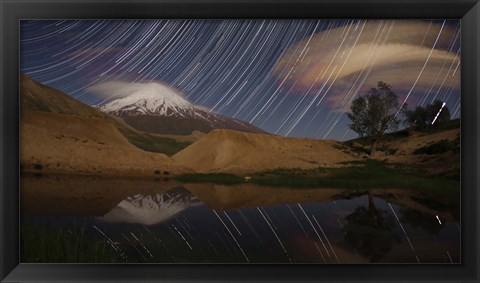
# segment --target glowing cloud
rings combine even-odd
[[[360,21],[353,24],[323,31],[303,40],[287,50],[277,62],[272,73],[281,81],[285,80],[285,85],[294,86],[300,91],[310,89],[312,93],[326,97],[324,101],[338,110],[345,110],[357,95],[376,85],[379,80],[391,84],[404,102],[407,98],[415,102],[419,100],[418,95],[424,95],[435,94],[439,88],[447,88],[460,89],[459,46],[455,46],[460,36],[452,27],[444,24],[419,21],[381,21],[374,20],[370,21]],[[320,92],[315,90],[321,88]]]
[[[103,83],[92,86],[86,89],[89,92],[93,93],[107,101],[110,100],[123,98],[131,95],[135,93],[143,91],[144,92],[149,90],[153,85],[155,90],[164,93],[168,95],[177,96],[184,98],[187,97],[177,89],[165,83],[157,81],[147,82],[136,82],[112,81],[108,81]]]

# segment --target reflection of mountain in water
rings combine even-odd
[[[170,219],[181,212],[190,207],[201,205],[200,200],[194,195],[183,188],[176,188],[166,192],[153,195],[145,195],[139,194],[129,197],[118,204],[115,208],[99,219],[108,222],[120,222],[135,223],[147,225],[152,225],[164,222]]]
[[[29,216],[103,216],[114,208],[123,200],[130,196],[138,194],[149,195],[166,192],[182,185],[174,180],[164,181],[155,181],[150,179],[134,178],[106,177],[63,175],[47,175],[38,176],[26,174],[21,177],[20,183],[21,189],[21,203],[22,215]]]

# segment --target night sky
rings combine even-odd
[[[455,119],[460,116],[460,21],[346,20],[132,20],[125,21],[73,20],[41,21],[21,21],[21,71],[39,82],[60,90],[89,105],[97,105],[116,98],[107,92],[98,90],[98,84],[117,86],[122,83],[159,81],[179,90],[192,102],[216,112],[247,121],[271,133],[288,136],[344,140],[356,137],[355,133],[347,128],[348,120],[345,114],[353,100],[382,80],[392,85],[399,98],[411,108],[418,105],[424,106],[438,99],[444,101]]]

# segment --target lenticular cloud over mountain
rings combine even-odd
[[[109,81],[104,83],[103,83],[87,88],[87,91],[93,93],[99,97],[104,98],[104,102],[107,102],[116,99],[124,98],[133,94],[142,94],[145,96],[155,97],[161,95],[171,97],[177,97],[181,98],[186,101],[185,95],[178,90],[172,87],[161,82],[151,82],[133,83],[121,81]]]
[[[119,89],[119,95],[128,95],[128,96],[111,101],[100,107],[103,112],[119,114],[123,112],[129,112],[134,111],[143,114],[156,113],[160,115],[168,115],[168,112],[179,113],[183,116],[182,112],[190,112],[194,110],[195,106],[181,96],[180,93],[171,88],[156,82],[145,83],[144,84],[136,83],[131,88],[128,84],[124,89]]]

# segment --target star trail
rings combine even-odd
[[[399,97],[401,104],[406,103],[412,108],[418,105],[424,106],[438,99],[444,102],[454,118],[460,118],[460,22],[456,20],[426,20],[416,21],[394,20],[348,20],[51,20],[21,21],[20,64],[21,71],[39,82],[58,89],[89,105],[103,104],[114,98],[90,91],[93,86],[113,82],[133,83],[159,81],[179,90],[192,102],[209,110],[249,122],[271,133],[288,136],[344,140],[357,137],[347,126],[348,120],[345,114],[353,100],[381,80],[390,84]]]

